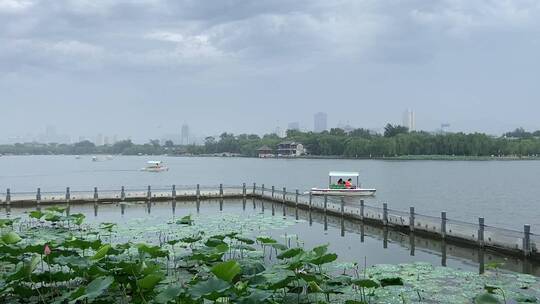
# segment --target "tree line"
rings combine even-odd
[[[534,156],[540,155],[540,131],[528,132],[520,128],[499,137],[490,136],[483,133],[455,133],[435,134],[422,131],[415,131],[411,132],[402,126],[387,124],[382,134],[361,128],[348,131],[339,128],[335,128],[319,133],[294,130],[288,130],[285,138],[281,138],[275,134],[269,134],[261,136],[254,134],[245,134],[235,135],[231,133],[223,133],[218,137],[207,137],[203,145],[175,145],[171,140],[161,143],[157,140],[152,140],[144,144],[136,144],[128,140],[119,141],[111,145],[97,146],[88,140],[72,144],[54,144],[22,143],[11,145],[0,145],[0,154],[67,154],[76,155],[87,154],[160,155],[164,154],[175,155],[197,155],[231,153],[247,156],[257,156],[257,149],[265,145],[275,150],[279,143],[286,140],[302,143],[311,156],[324,156],[369,158],[424,155],[465,156]]]

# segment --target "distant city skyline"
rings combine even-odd
[[[382,133],[384,129],[384,124],[377,126],[368,126],[364,125],[339,122],[328,125],[328,116],[326,116],[326,125],[324,124],[325,118],[324,112],[319,112],[313,115],[313,129],[307,128],[302,128],[300,122],[290,122],[285,126],[277,126],[268,131],[257,132],[251,131],[246,127],[244,131],[233,132],[229,130],[222,130],[211,133],[202,133],[194,134],[188,124],[182,124],[177,132],[158,133],[145,137],[134,134],[119,135],[112,133],[106,134],[102,133],[98,133],[94,135],[68,135],[65,130],[59,129],[54,125],[45,125],[42,132],[38,132],[34,134],[29,133],[19,136],[0,138],[0,144],[9,144],[29,142],[69,144],[84,141],[89,141],[97,145],[111,145],[121,140],[131,140],[136,143],[146,143],[153,139],[157,139],[162,143],[168,140],[172,140],[176,144],[200,144],[204,143],[204,138],[208,136],[213,136],[217,138],[223,132],[238,134],[254,134],[261,135],[273,133],[283,137],[286,135],[286,130],[292,129],[306,132],[315,131],[315,122],[317,121],[320,130],[329,130],[332,128],[340,128],[348,132],[357,128],[364,128],[375,132]],[[402,121],[387,121],[390,123],[402,125],[413,131],[425,131],[434,133],[459,132],[451,128],[451,124],[447,122],[440,123],[438,128],[428,129],[422,128],[418,128],[416,124],[416,112],[410,108],[403,112]],[[490,135],[499,136],[506,132],[513,131],[515,129],[509,129],[499,134],[495,133]],[[530,131],[536,131],[536,129],[527,129]]]

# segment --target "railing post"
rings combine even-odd
[[[286,201],[286,189],[287,188],[283,187],[283,192],[282,201],[284,205]]]
[[[363,222],[364,218],[364,208],[365,210],[364,200],[360,200],[360,218]]]
[[[220,198],[223,198],[223,184],[220,184],[219,188],[219,192]]]
[[[388,208],[387,203],[383,203],[383,217],[382,222],[383,220],[383,225],[385,225],[385,227],[388,223]]]
[[[527,225],[524,225],[523,247],[523,250],[524,254],[526,257],[530,255],[531,251],[530,238],[530,225],[526,224]]]
[[[327,210],[327,199],[328,199],[327,195],[324,195],[324,211],[326,214]]]
[[[200,184],[197,184],[196,187],[196,197],[198,201],[200,198]]]
[[[252,195],[255,196],[256,192],[256,183],[253,183]]]
[[[120,197],[121,201],[124,201],[126,196],[125,193],[125,187],[123,186],[121,186],[121,192]]]
[[[271,197],[274,198],[275,186],[272,186],[271,191]]]
[[[310,190],[309,195],[309,209],[311,212],[312,204],[312,194]]]
[[[148,185],[147,190],[147,200],[150,201],[152,196],[151,187],[152,186]]]
[[[66,187],[66,190],[65,199],[68,204],[70,200],[70,187]]]
[[[243,183],[242,188],[242,196],[245,197],[246,197],[246,183]]]
[[[36,203],[39,204],[41,203],[41,189],[39,188],[37,188],[36,199]]]
[[[11,202],[11,195],[10,188],[7,188],[6,193],[6,204],[10,204]]]
[[[344,199],[345,198],[341,197],[341,202],[340,211],[342,218],[344,215],[344,206],[345,204]]]
[[[296,189],[295,194],[295,205],[298,206],[299,196],[299,191],[300,190]]]
[[[172,199],[175,200],[176,200],[177,195],[176,190],[176,186],[174,183],[172,186]]]
[[[415,207],[410,207],[409,227],[409,230],[412,232],[414,232],[415,228]]]
[[[485,222],[483,217],[479,217],[478,220],[479,229],[478,230],[478,243],[480,247],[483,247],[484,245],[484,230]]]
[[[262,184],[261,189],[261,198],[265,197],[264,196],[265,186],[266,185]]]
[[[441,237],[444,239],[446,236],[446,224],[447,220],[446,213],[444,210],[442,213],[441,211]]]
[[[98,192],[98,188],[96,187],[94,187],[94,202],[97,203],[99,199]]]

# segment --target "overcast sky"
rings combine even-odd
[[[433,130],[448,122],[453,130],[500,133],[519,126],[540,130],[540,2],[536,0],[312,0],[239,1],[167,0],[0,0],[0,137],[43,133],[46,125],[54,125],[58,131],[76,137],[104,133],[144,140],[179,131],[182,124],[187,122],[196,134],[218,134],[222,131],[264,133],[297,120],[304,129],[313,129],[313,113],[327,111],[330,126],[347,123],[356,127],[381,128],[386,122],[401,123],[403,112],[408,108],[415,110],[418,129]]]

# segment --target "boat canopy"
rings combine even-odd
[[[148,161],[147,164],[152,165],[158,165],[162,163],[161,161]]]
[[[329,177],[357,177],[359,176],[359,172],[351,172],[335,171],[331,171],[333,172],[329,172]]]

